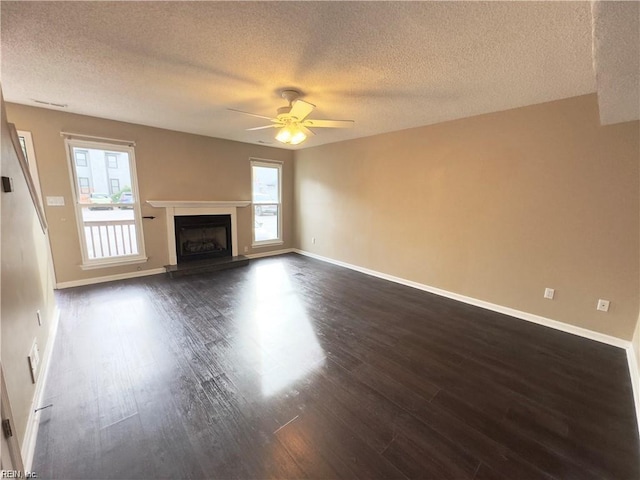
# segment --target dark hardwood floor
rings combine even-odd
[[[424,478],[441,479],[640,479],[639,443],[625,351],[292,254],[252,261],[247,268],[173,279],[158,276],[66,290],[58,293],[62,313],[44,401],[55,405],[42,412],[34,469],[42,479]]]

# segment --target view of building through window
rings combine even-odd
[[[281,166],[280,164],[252,161],[252,196],[254,220],[254,244],[277,242],[281,240],[280,235],[280,219],[281,197],[280,186]]]

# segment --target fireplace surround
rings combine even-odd
[[[231,218],[231,253],[233,258],[239,255],[238,245],[237,222],[237,209],[249,206],[251,201],[186,201],[164,200],[148,200],[147,203],[153,207],[158,208],[164,208],[166,216],[167,242],[167,253],[169,261],[169,265],[177,265],[177,255],[175,229],[175,216],[216,215],[229,215]]]

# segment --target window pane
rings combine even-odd
[[[117,169],[118,167],[118,155],[114,153],[106,153],[105,155],[106,157],[108,168]]]
[[[257,166],[253,166],[253,203],[279,203],[278,168]]]
[[[75,153],[76,165],[79,166],[87,166],[87,152],[78,150]]]
[[[79,177],[78,180],[81,194],[90,194],[90,183],[88,178],[84,177]]]
[[[19,139],[20,143],[24,156],[27,161],[27,164],[29,161],[29,157],[28,159],[26,144],[25,137],[21,136],[19,136]]]
[[[120,192],[131,192],[131,177],[129,157],[127,152],[107,152],[97,149],[80,149],[73,147],[73,154],[76,161],[75,169],[78,182],[78,201],[82,204],[102,205],[112,203],[118,203]],[[87,185],[80,184],[80,178],[89,178],[89,187],[87,192]]]
[[[278,227],[279,207],[275,204],[268,204],[263,205],[254,205],[254,217],[255,221],[254,230],[255,242],[273,240],[278,240]]]
[[[254,227],[253,230],[253,242],[259,244],[269,244],[281,241],[280,234],[281,230],[280,217],[281,187],[279,183],[281,174],[281,165],[273,163],[273,165],[252,161],[252,195]]]
[[[133,210],[115,208],[109,205],[94,206],[82,208],[83,227],[88,258],[92,260],[120,256],[135,255],[139,254],[137,243],[135,219]]]

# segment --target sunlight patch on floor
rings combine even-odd
[[[324,364],[326,359],[325,354],[318,340],[310,320],[303,305],[289,281],[288,274],[281,263],[258,265],[255,270],[254,293],[257,298],[252,314],[252,323],[261,354],[260,370],[262,395],[266,397],[271,396],[304,377]]]

